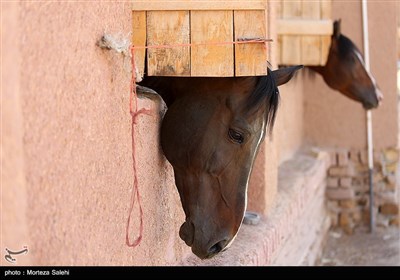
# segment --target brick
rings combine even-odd
[[[381,182],[374,183],[373,186],[373,191],[376,195],[376,193],[384,192],[386,188],[386,184],[384,182],[380,181]]]
[[[356,185],[354,186],[353,184],[352,189],[357,193],[363,193],[368,192],[369,188],[369,186],[364,184],[362,185]]]
[[[340,200],[339,202],[339,206],[343,208],[349,209],[350,208],[355,208],[356,206],[356,201],[353,199],[348,199],[346,200]]]
[[[352,185],[352,178],[348,177],[342,177],[344,178],[340,178],[339,183],[339,184],[341,187],[350,188]]]
[[[357,204],[358,206],[362,206],[365,207],[369,205],[369,199],[368,195],[364,194],[366,195],[363,195],[359,197],[357,197]]]
[[[387,228],[389,225],[389,218],[382,215],[379,215],[377,216],[376,225],[380,227]]]
[[[395,172],[397,168],[397,164],[399,159],[399,152],[397,149],[393,148],[389,148],[389,149],[384,150],[382,154],[383,154],[383,163],[385,167],[386,171],[391,172]]]
[[[329,212],[334,213],[338,213],[342,210],[341,209],[339,206],[339,202],[336,200],[328,200],[327,203],[327,207],[329,211]]]
[[[373,154],[374,165],[379,166],[381,166],[383,161],[383,156],[381,152],[379,151],[374,151]]]
[[[358,207],[348,208],[343,208],[345,207],[341,208],[341,212],[345,213],[352,214],[360,209]]]
[[[339,178],[333,177],[328,177],[327,180],[327,187],[334,188],[339,186]]]
[[[331,176],[336,177],[354,177],[356,174],[355,170],[354,165],[349,163],[350,164],[345,167],[340,167],[336,166],[329,168],[328,174]]]
[[[392,218],[391,218],[389,222],[389,225],[398,226],[400,225],[399,216],[397,216]]]
[[[363,209],[362,215],[362,219],[363,223],[368,225],[370,222],[370,213],[369,209],[365,209],[364,211]],[[373,214],[376,219],[377,216],[377,208],[374,207],[373,210]]]
[[[342,228],[345,233],[350,235],[353,234],[354,225],[353,221],[351,217],[348,213],[341,213],[339,216],[339,224],[341,228]]]
[[[362,213],[360,210],[358,211],[353,212],[351,216],[353,220],[354,223],[358,225],[359,224],[361,223],[362,219]]]
[[[397,215],[399,213],[399,209],[398,204],[390,203],[386,203],[381,206],[379,210],[380,210],[379,212],[384,215]]]
[[[359,175],[363,176],[367,176],[369,169],[367,164],[357,164],[355,168],[357,173],[359,173]]]
[[[345,227],[350,225],[352,221],[352,220],[349,214],[347,213],[340,213],[339,216],[339,224],[341,227]]]
[[[348,154],[349,154],[348,150],[346,149],[341,149],[337,151],[337,165],[340,166],[347,166],[349,162]]]
[[[343,227],[343,230],[346,234],[351,235],[354,233],[354,225],[351,225]]]
[[[359,151],[357,150],[352,149],[352,151],[351,149],[349,153],[350,155],[350,160],[355,163],[359,163],[360,161],[359,155]]]
[[[383,180],[383,177],[381,173],[379,172],[374,172],[373,177],[373,182],[374,184],[379,182]]]
[[[380,192],[375,194],[375,196],[376,200],[380,201],[380,204],[390,203],[397,204],[397,198],[394,192],[390,192],[391,191],[387,192]]]
[[[398,163],[396,162],[392,163],[387,163],[385,166],[386,171],[389,172],[394,172],[392,173],[396,172]]]
[[[328,150],[327,150],[329,157],[330,161],[330,165],[332,166],[336,166],[337,165],[337,161],[336,152],[335,150],[330,149]]]
[[[393,148],[387,148],[389,149],[385,149],[382,154],[383,154],[383,158],[386,163],[390,163],[397,162],[399,159],[399,151],[397,149]]]
[[[352,179],[352,186],[363,185],[363,177],[355,177],[353,178]]]
[[[395,186],[396,184],[396,175],[392,173],[389,173],[385,178],[385,180],[389,186]]]
[[[354,192],[352,189],[348,188],[327,188],[327,192],[326,190],[327,196],[328,198],[334,200],[338,200],[353,199],[354,197]]]
[[[393,191],[393,193],[396,189],[396,186],[391,184],[386,184],[385,187],[385,191]]]
[[[336,213],[331,213],[333,212],[329,213],[331,223],[331,227],[335,227],[338,226],[338,214]]]

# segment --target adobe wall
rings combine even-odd
[[[22,245],[28,245],[29,255],[18,257],[18,264],[47,265],[153,265],[172,264],[189,254],[190,250],[179,238],[178,231],[184,219],[170,166],[159,151],[158,138],[159,121],[157,104],[149,100],[139,100],[139,107],[152,108],[152,116],[140,116],[136,131],[136,154],[138,165],[138,178],[144,213],[144,230],[142,243],[134,249],[125,246],[125,230],[132,186],[131,123],[129,104],[130,62],[120,54],[102,50],[95,44],[104,32],[118,34],[129,40],[132,29],[130,3],[42,3],[26,2],[22,3],[2,3],[3,13],[2,26],[6,26],[2,39],[5,54],[2,68],[9,71],[2,71],[3,124],[2,143],[3,147],[2,208],[1,250],[7,247],[17,250]],[[133,219],[132,235],[138,232],[138,219]],[[137,207],[132,217],[138,217]]]
[[[6,57],[2,55],[1,76],[1,147],[1,183],[0,187],[1,207],[0,239],[1,253],[5,252],[5,248],[16,251],[22,250],[27,245],[30,250],[30,240],[27,225],[26,213],[29,209],[26,204],[27,196],[27,185],[25,180],[24,167],[23,138],[23,120],[21,104],[20,73],[21,69],[20,64],[22,60],[16,47],[18,44],[19,39],[18,35],[20,30],[18,23],[19,11],[19,5],[15,3],[2,3],[2,9],[1,26],[8,26],[9,28],[1,28],[1,53],[7,53]],[[24,255],[24,257],[19,259],[19,264],[26,265],[30,263],[30,255]],[[0,266],[5,262],[3,256],[0,259]]]

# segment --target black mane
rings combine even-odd
[[[338,47],[339,57],[343,59],[346,59],[351,53],[355,51],[359,53],[361,53],[355,44],[347,37],[341,34],[338,40]]]
[[[274,78],[272,72],[268,67],[268,75],[258,76],[258,81],[254,90],[250,96],[247,106],[247,109],[252,112],[259,109],[261,105],[267,105],[267,113],[266,118],[268,131],[271,133],[273,128],[279,103],[279,91]]]

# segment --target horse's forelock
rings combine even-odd
[[[271,135],[274,124],[279,103],[279,91],[275,81],[272,74],[272,72],[268,67],[268,75],[264,76],[257,76],[258,80],[256,86],[249,99],[248,98],[247,109],[250,113],[260,109],[260,105],[261,106],[267,105],[266,125],[269,132]]]
[[[345,59],[350,55],[355,52],[361,53],[360,52],[357,47],[350,39],[343,35],[341,35],[338,40],[338,48],[339,56],[344,59]]]

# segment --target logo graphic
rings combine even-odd
[[[9,262],[10,263],[16,263],[17,259],[12,257],[16,255],[25,254],[25,256],[28,252],[28,250],[27,246],[23,246],[24,249],[16,252],[8,249],[9,248],[5,248],[5,249],[8,254],[7,254],[4,256],[5,260]]]

